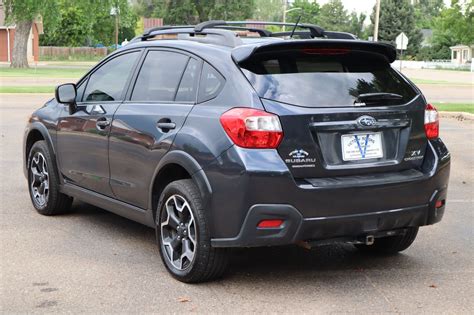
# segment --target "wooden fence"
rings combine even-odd
[[[97,56],[99,57],[107,55],[107,48],[105,47],[96,48],[92,47],[62,47],[44,46],[40,46],[40,57],[64,57],[66,58],[71,55],[76,56]]]

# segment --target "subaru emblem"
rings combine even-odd
[[[376,125],[377,122],[375,118],[370,116],[362,116],[357,119],[358,124],[365,127],[370,127]]]

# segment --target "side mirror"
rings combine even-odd
[[[57,86],[55,92],[55,97],[58,103],[69,105],[69,108],[70,114],[74,113],[76,110],[76,97],[77,93],[75,84],[71,83],[68,83]]]

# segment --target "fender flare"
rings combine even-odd
[[[29,136],[32,132],[36,131],[40,132],[48,147],[54,160],[53,161],[59,173],[59,165],[57,164],[56,153],[56,149],[54,145],[50,134],[46,126],[39,122],[30,122],[27,126],[25,131],[23,143],[23,168],[25,177],[28,178],[27,166],[29,163],[27,154],[26,149],[27,151],[27,140]]]
[[[184,168],[188,172],[198,188],[203,202],[203,206],[207,209],[212,193],[212,188],[207,177],[200,164],[189,154],[183,151],[179,150],[173,150],[164,155],[158,164],[155,170],[150,183],[149,209],[153,211],[152,207],[153,201],[153,189],[151,189],[154,183],[156,178],[161,170],[165,167],[170,164],[176,164]]]

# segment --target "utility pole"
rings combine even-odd
[[[283,0],[284,4],[283,2],[283,23],[286,23],[286,19],[287,7],[287,0]],[[282,30],[284,33],[285,31],[285,25],[283,25]]]
[[[374,32],[374,36],[373,40],[378,42],[379,23],[380,9],[380,4],[381,0],[376,0],[376,11],[375,15]]]
[[[119,17],[117,13],[115,16],[115,39],[116,49],[118,49],[118,37],[119,27],[119,23],[118,19]]]
[[[115,17],[115,44],[116,44],[115,48],[118,49],[118,41],[119,23],[119,7],[112,7],[110,11],[110,15],[111,15]]]

